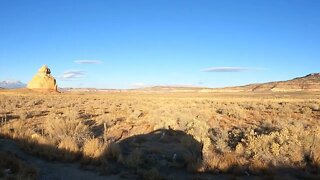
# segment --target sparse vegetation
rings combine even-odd
[[[175,178],[179,175],[178,171],[184,171],[186,176],[214,176],[218,174],[232,174],[236,176],[280,176],[285,167],[290,172],[296,172],[289,175],[298,178],[320,178],[320,135],[319,110],[320,98],[318,94],[269,94],[205,94],[174,93],[160,94],[115,93],[101,94],[54,94],[50,95],[32,94],[8,94],[0,95],[0,116],[1,124],[0,131],[2,136],[17,140],[22,148],[31,154],[51,160],[71,162],[78,161],[85,166],[89,165],[105,174],[120,174],[125,177],[145,179],[169,179]],[[21,163],[14,158],[11,162]],[[34,178],[36,173],[29,177]],[[123,169],[124,173],[118,170]]]

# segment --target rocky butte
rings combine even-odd
[[[50,70],[46,65],[43,65],[38,71],[38,72],[27,85],[27,88],[30,89],[42,91],[57,92],[57,86],[55,78],[51,75],[51,71]]]

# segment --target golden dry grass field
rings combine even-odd
[[[1,138],[14,140],[23,151],[51,162],[79,163],[82,171],[88,170],[100,174],[102,178],[114,177],[128,179],[234,179],[261,178],[280,179],[284,178],[301,179],[305,178],[314,179],[320,179],[320,93],[200,93],[137,93],[133,92],[83,93],[56,93],[46,94],[20,90],[0,90],[0,128]],[[1,158],[0,167],[0,178],[35,179],[40,175],[45,176],[36,166],[32,168],[20,158],[7,152],[1,152],[8,160]],[[8,170],[8,164],[14,167]]]

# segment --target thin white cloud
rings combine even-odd
[[[201,71],[206,72],[242,72],[255,70],[259,70],[259,68],[242,67],[211,67],[209,68],[204,69]]]
[[[102,61],[98,60],[76,60],[73,62],[80,64],[99,64],[104,63]]]
[[[59,78],[62,80],[72,80],[81,78],[86,77],[86,72],[81,70],[71,70],[69,71],[65,71]]]

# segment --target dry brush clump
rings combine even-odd
[[[84,158],[84,161],[90,161],[92,158],[94,161],[98,161],[104,154],[106,149],[106,145],[101,139],[95,138],[90,138],[84,142],[83,148],[82,150]]]
[[[78,146],[82,145],[85,140],[89,138],[91,134],[87,125],[85,125],[85,122],[77,116],[77,112],[73,112],[63,116],[52,115],[47,118],[43,125],[44,131],[51,139],[55,139],[57,142],[61,142],[63,140],[68,137],[72,139]]]
[[[315,127],[306,127],[302,124],[298,122],[293,122],[281,127],[260,127],[253,129],[240,129],[222,130],[213,129],[210,131],[212,143],[212,151],[205,159],[208,170],[219,172],[229,171],[230,172],[237,172],[241,168],[243,173],[252,173],[271,172],[275,169],[284,168],[298,168],[307,169],[311,167],[315,168],[319,168],[319,149],[319,144],[320,142],[317,137],[319,136],[319,126]]]

